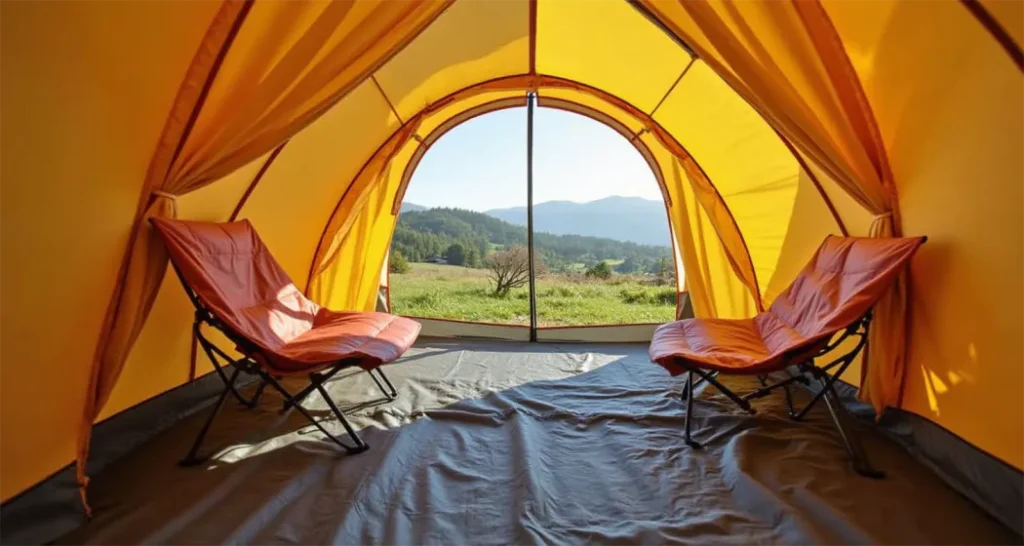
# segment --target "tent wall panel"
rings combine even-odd
[[[835,220],[807,172],[801,170],[799,174],[792,209],[784,229],[784,237],[774,250],[777,254],[773,274],[766,280],[763,295],[766,302],[774,301],[775,297],[786,288],[808,262],[827,235],[842,235]]]
[[[436,319],[416,318],[422,327],[421,335],[435,337],[454,337],[458,338],[473,337],[514,341],[530,341],[530,329],[526,326],[521,326],[477,323]]]
[[[1021,334],[1024,329],[1022,273],[1024,266],[1024,169],[1021,159],[1024,141],[1019,125],[1024,116],[1024,79],[997,42],[957,3],[891,3],[888,9],[862,9],[857,3],[829,2],[828,9],[855,62],[875,111],[892,161],[907,233],[928,233],[929,241],[912,267],[910,361],[903,407],[929,418],[1020,469],[1024,466],[1024,401],[1021,396],[1024,374]]]
[[[625,2],[573,2],[537,0],[537,69],[539,73],[559,76],[599,88],[626,101],[649,115],[691,61],[689,54],[680,48],[666,35]]]
[[[742,99],[730,91],[728,87],[705,63],[697,61],[663,102],[654,117],[693,154],[721,195],[733,216],[746,242],[762,293],[772,279],[793,210],[793,204],[796,197],[800,167],[790,151],[766,122]]]
[[[276,258],[297,284],[302,288],[308,276],[309,265],[324,225],[355,174],[373,153],[376,147],[398,124],[387,103],[373,84],[367,80],[315,123],[291,139],[267,171],[242,210],[240,216],[251,220]]]
[[[606,343],[628,343],[647,342],[652,338],[654,331],[658,324],[625,324],[621,325],[608,325],[581,327],[557,327],[537,328],[537,341],[556,341]]]
[[[807,169],[808,176],[813,175],[817,181],[825,198],[831,203],[850,236],[865,236],[869,234],[871,224],[874,217],[870,212],[859,204],[826,173],[805,155],[797,151]]]
[[[404,167],[411,159],[419,147],[419,141],[409,138],[390,155],[390,160],[386,161],[384,168],[377,172],[365,172],[353,185],[362,187],[364,178],[371,182],[363,196],[352,195],[351,203],[343,202],[342,207],[348,207],[342,215],[353,218],[349,228],[339,231],[336,237],[341,239],[337,250],[324,271],[317,275],[313,292],[318,297],[317,301],[331,308],[373,311],[376,307],[379,288],[380,273],[385,264],[392,235],[399,214],[392,208],[403,179]]]
[[[679,255],[676,261],[681,261],[686,270],[685,281],[692,298],[694,311],[700,316],[726,318],[741,318],[751,316],[757,312],[750,292],[729,265],[725,249],[706,213],[696,198],[693,187],[679,159],[664,150],[651,146],[652,150],[659,158],[666,184],[673,201],[673,233]],[[645,134],[640,138],[655,140],[651,134]]]
[[[409,120],[427,106],[457,90],[479,82],[505,76],[526,73],[529,67],[529,17],[528,2],[482,2],[457,2],[450,7],[415,41],[399,53],[376,73],[376,79],[404,121]]]
[[[96,340],[125,246],[149,161],[180,82],[220,3],[198,2],[167,4],[104,2],[3,2],[0,14],[0,49],[2,172],[2,273],[3,283],[0,427],[3,431],[0,497],[5,500],[72,461]]]

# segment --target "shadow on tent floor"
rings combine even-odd
[[[646,347],[637,345],[557,345],[425,340],[386,371],[400,392],[398,400],[385,404],[371,403],[380,396],[364,372],[330,383],[330,390],[344,407],[368,401],[350,413],[372,450],[362,455],[342,457],[298,416],[279,417],[280,398],[267,391],[258,409],[246,411],[236,404],[219,417],[207,446],[228,445],[206,467],[182,468],[176,466],[205,415],[193,416],[117,462],[94,479],[90,491],[96,518],[61,541],[69,543],[346,543],[402,544],[649,543],[1000,543],[1020,540],[950,489],[896,445],[871,430],[858,431],[875,463],[890,475],[879,482],[852,473],[822,407],[805,424],[786,420],[780,395],[756,400],[757,416],[747,416],[714,391],[702,391],[694,414],[696,435],[706,447],[694,452],[682,444],[683,405],[677,396],[682,383],[647,361]],[[321,398],[312,395],[306,405],[324,411]],[[747,381],[730,381],[742,391]]]

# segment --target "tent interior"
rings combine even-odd
[[[508,0],[289,2],[268,1],[122,2],[0,2],[0,484],[3,542],[298,542],[302,543],[567,542],[767,542],[1018,543],[1024,530],[1024,306],[1024,1],[852,0],[725,2]],[[194,350],[192,308],[147,220],[153,216],[219,222],[248,219],[301,290],[331,310],[374,311],[389,293],[388,253],[404,192],[420,159],[440,136],[473,116],[529,104],[577,112],[607,125],[636,145],[659,182],[672,232],[682,317],[745,319],[766,308],[790,284],[827,236],[929,237],[892,293],[876,308],[869,357],[843,376],[864,442],[888,477],[869,481],[846,467],[841,447],[819,411],[806,423],[789,423],[776,396],[758,400],[758,416],[737,413],[705,389],[696,424],[708,449],[690,452],[681,440],[680,382],[647,360],[645,344],[595,344],[648,341],[653,327],[550,329],[424,322],[423,338],[405,358],[388,367],[401,394],[391,404],[376,403],[365,373],[342,378],[329,386],[373,447],[367,454],[342,457],[269,398],[253,411],[231,408],[213,434],[227,446],[202,468],[176,467],[215,394],[218,378]],[[93,515],[87,523],[79,491],[87,492]]]

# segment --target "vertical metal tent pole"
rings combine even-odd
[[[536,94],[532,92],[528,94],[527,125],[527,214],[529,277],[530,330],[530,342],[537,342],[537,317],[536,296],[534,246],[533,199],[533,148],[534,114],[536,99]]]

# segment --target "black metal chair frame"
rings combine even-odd
[[[339,446],[348,454],[359,454],[369,449],[369,445],[362,440],[345,418],[343,413],[326,391],[323,385],[340,371],[359,365],[360,359],[347,359],[336,362],[307,374],[310,384],[296,394],[291,394],[279,383],[283,376],[275,376],[252,357],[263,350],[224,324],[205,307],[186,281],[178,267],[172,262],[173,267],[195,309],[193,331],[196,339],[211,362],[225,387],[214,404],[213,408],[186,456],[178,462],[182,466],[193,466],[204,463],[210,457],[198,455],[200,448],[215,419],[223,407],[228,395],[232,395],[244,406],[251,409],[256,407],[262,394],[268,385],[284,397],[281,412],[285,413],[293,408],[298,411],[332,441]],[[314,391],[319,392],[355,445],[348,445],[326,429],[300,402]],[[203,324],[219,330],[244,354],[242,358],[233,358],[208,339],[202,331]],[[397,398],[397,391],[379,367],[367,371],[388,402]],[[251,399],[246,399],[234,386],[241,372],[258,376],[260,381]],[[232,369],[229,377],[227,371],[228,367]]]
[[[811,356],[795,363],[797,374],[790,374],[787,370],[788,377],[774,383],[768,383],[768,379],[762,375],[757,376],[762,388],[741,396],[723,385],[717,379],[719,371],[709,371],[681,362],[687,373],[681,397],[686,402],[685,429],[685,443],[696,450],[703,446],[691,437],[691,420],[694,388],[704,382],[708,382],[752,416],[756,412],[749,401],[769,395],[778,388],[784,389],[789,418],[797,421],[802,420],[814,405],[824,399],[832,421],[849,456],[854,470],[865,477],[884,478],[884,473],[872,467],[864,450],[857,439],[850,432],[845,423],[849,418],[834,385],[860,352],[867,347],[871,316],[869,312],[846,328],[841,336],[828,343]],[[818,382],[818,389],[807,405],[797,411],[794,407],[790,386],[796,382],[808,387],[814,382]],[[816,366],[814,360],[833,351],[850,337],[857,337],[857,344],[847,352],[823,366]]]

